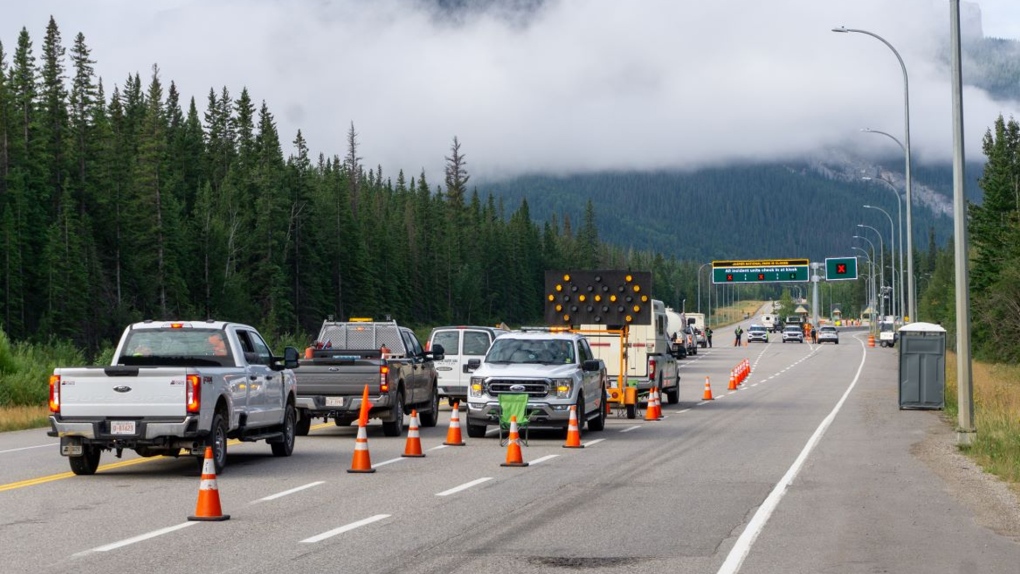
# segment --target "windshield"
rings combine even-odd
[[[486,357],[486,362],[493,363],[519,364],[524,363],[549,364],[571,364],[575,363],[574,347],[571,340],[561,339],[556,340],[520,339],[502,337],[494,341]]]

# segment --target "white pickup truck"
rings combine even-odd
[[[60,453],[68,457],[72,471],[79,475],[95,474],[102,450],[114,450],[119,458],[124,449],[132,449],[144,457],[161,455],[177,457],[183,452],[198,457],[200,463],[206,446],[212,446],[217,473],[226,465],[227,441],[234,438],[244,441],[267,440],[275,456],[289,456],[293,450],[297,423],[295,378],[292,369],[298,366],[298,350],[288,346],[282,358],[274,355],[259,333],[252,326],[218,321],[146,321],[127,326],[116,349],[110,367],[56,368],[50,378],[50,436],[60,437]]]

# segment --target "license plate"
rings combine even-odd
[[[130,435],[136,433],[136,426],[135,421],[110,421],[110,433],[116,435]]]
[[[325,397],[325,405],[328,407],[340,407],[344,405],[344,397]]]

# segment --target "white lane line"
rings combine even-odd
[[[483,477],[450,489],[436,494],[436,496],[446,496],[457,493],[483,483],[487,481],[492,480],[492,477]]]
[[[585,447],[590,446],[597,444],[606,440],[607,439],[601,438],[583,443]]]
[[[179,530],[198,523],[193,521],[183,523],[154,531],[131,538],[120,541],[75,554],[75,556],[81,556],[91,552],[105,552],[113,550],[139,542],[143,541],[165,534]]]
[[[685,413],[691,410],[691,408],[686,408],[688,409],[685,409],[678,411],[678,415],[679,414]]]
[[[546,455],[548,456],[541,457],[532,461],[530,461],[529,465],[536,465],[546,461],[550,460],[559,456],[560,455]]]
[[[386,465],[406,460],[406,458],[400,457],[402,458],[397,458],[391,459],[371,465],[374,467],[377,467]]]
[[[391,516],[387,514],[380,514],[358,521],[349,524],[300,541],[302,543],[315,543],[343,533],[384,519]]]
[[[636,429],[640,428],[640,425],[636,425],[636,426],[629,427],[620,431],[622,433],[629,432]]]
[[[21,451],[33,449],[49,447],[58,446],[60,442],[53,442],[55,443],[25,447],[11,449],[0,451],[0,454],[4,454],[9,453]]]
[[[324,481],[317,481],[285,491],[262,498],[252,502],[252,504],[260,502],[269,501],[302,491],[306,489],[321,485],[325,483]]]
[[[701,401],[703,402],[696,403],[695,407],[696,406],[700,406],[705,404],[709,401]]]
[[[728,555],[717,574],[736,574],[750,551],[751,547],[794,480],[799,473],[810,454],[820,441],[852,391],[857,384],[866,361],[867,353],[863,352],[859,366],[854,378],[831,412],[822,421],[792,465],[760,506]]]
[[[438,446],[427,449],[427,451],[433,451],[447,448],[451,445],[447,445],[443,444]]]
[[[750,386],[752,387],[758,386],[758,384],[760,383],[755,383]]]

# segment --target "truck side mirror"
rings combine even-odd
[[[469,372],[478,369],[481,365],[481,360],[476,358],[468,359],[467,367],[469,370]]]
[[[283,369],[293,369],[299,367],[299,359],[300,355],[298,349],[294,347],[289,346],[284,349]]]
[[[597,359],[588,359],[590,360],[585,360],[582,366],[582,369],[587,372],[598,372],[601,368],[601,361]]]

